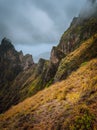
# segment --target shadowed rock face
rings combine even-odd
[[[58,47],[58,48],[64,52],[66,54],[68,54],[73,51],[79,46],[80,46],[81,42],[84,41],[97,32],[97,18],[94,14],[94,16],[89,18],[83,19],[82,17],[74,18],[71,24],[69,29],[63,34],[59,44]]]
[[[11,44],[10,40],[9,40],[5,38],[4,38],[1,43],[0,48],[0,71],[1,69],[0,73],[1,71],[0,76],[0,82],[4,82],[3,81],[5,82],[6,80],[10,81],[8,80],[13,80],[20,71],[22,71],[22,67],[21,67],[18,53],[15,49],[13,45]],[[0,86],[2,86],[1,84]]]
[[[28,54],[24,56],[23,55],[22,51],[18,52],[17,52],[9,39],[5,38],[1,41],[0,50],[0,59],[1,61],[6,60],[8,60],[12,63],[9,63],[13,65],[11,66],[15,66],[19,65],[21,69],[21,70],[25,70],[26,69],[32,65],[34,64],[33,60],[31,55]]]
[[[65,57],[64,51],[63,53],[62,50],[58,49],[57,47],[53,47],[51,51],[51,54],[49,64],[45,77],[45,83],[52,82],[53,84],[53,80],[55,75],[60,62],[63,57]]]
[[[32,57],[32,55],[28,54],[24,56],[23,57],[21,61],[22,66],[25,71],[27,69],[34,64]]]
[[[37,76],[41,74],[43,72],[43,68],[45,64],[46,60],[41,58],[40,57],[38,64],[37,63],[36,74],[35,75]]]
[[[63,57],[65,57],[64,51],[63,53],[62,50],[58,49],[57,47],[53,47],[51,52],[51,56],[50,59],[51,63],[56,64],[58,64]]]
[[[31,55],[28,54],[26,55],[24,57],[22,52],[17,52],[9,39],[5,38],[1,41],[0,50],[0,93],[1,91],[0,96],[0,112],[2,112],[2,111],[7,109],[6,105],[8,104],[4,105],[6,101],[7,101],[9,97],[8,95],[11,95],[11,91],[15,90],[10,88],[12,88],[11,85],[14,80],[17,76],[17,75],[25,70],[29,69],[34,63]],[[8,107],[10,106],[9,104]],[[15,87],[17,87],[16,85]]]

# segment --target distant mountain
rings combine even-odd
[[[34,63],[31,55],[23,56],[22,52],[17,52],[14,47],[8,39],[4,38],[1,43],[0,48],[0,72],[1,70],[0,79],[0,112],[2,113],[0,116],[0,129],[5,130],[5,129],[10,130],[97,130],[97,10],[94,8],[93,13],[89,13],[92,15],[84,15],[80,14],[79,17],[75,17],[71,23],[69,28],[65,31],[60,40],[58,46],[52,48],[49,61],[41,58],[37,64]],[[97,7],[96,3],[95,7]]]

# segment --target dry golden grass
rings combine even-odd
[[[14,106],[9,110],[3,114],[0,115],[0,129],[5,129],[5,128],[9,130],[14,129],[21,130],[27,127],[27,129],[40,130],[49,130],[54,128],[55,129],[61,125],[65,118],[71,116],[71,110],[72,112],[74,106],[76,106],[80,103],[82,102],[86,103],[87,100],[93,100],[97,98],[97,59],[93,59],[85,65],[81,67],[75,72],[74,72],[65,80],[61,82],[58,82],[53,85],[52,86],[41,91],[32,97],[27,99],[16,106]],[[28,121],[27,119],[28,117]]]

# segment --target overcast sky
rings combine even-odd
[[[78,15],[80,11],[86,3],[86,0],[0,0],[0,40],[4,37],[5,37],[9,38],[18,50],[23,50],[24,53],[31,53],[36,61],[41,57],[48,57],[51,50],[52,46],[57,45],[59,41],[62,34],[70,24],[71,21],[74,16],[78,16]]]

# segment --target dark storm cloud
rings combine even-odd
[[[5,36],[9,38],[16,44],[30,44],[49,43],[56,42],[58,41],[60,36],[70,23],[71,20],[76,14],[77,16],[82,6],[84,5],[85,1],[86,0],[64,0],[39,0],[0,0],[0,39]]]

